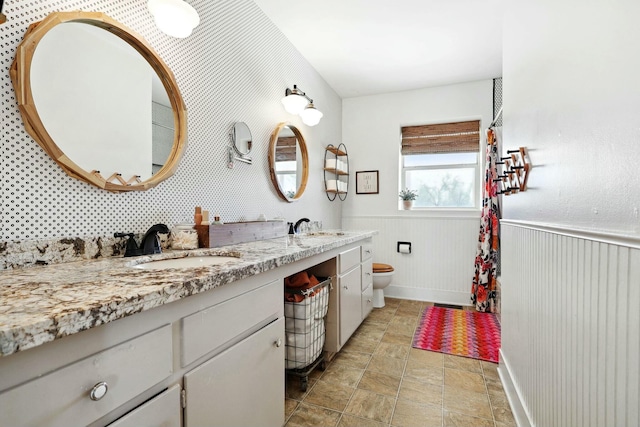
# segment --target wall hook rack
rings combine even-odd
[[[504,165],[501,173],[498,174],[494,182],[501,182],[500,187],[497,193],[500,194],[509,195],[526,191],[527,187],[528,175],[531,168],[531,163],[527,153],[526,147],[519,147],[519,149],[507,150],[508,155],[500,158],[501,162],[496,162],[496,164]]]

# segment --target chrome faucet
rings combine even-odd
[[[298,234],[299,232],[299,228],[301,224],[301,223],[305,222],[308,223],[311,221],[307,218],[300,218],[295,224],[293,228],[294,234]]]
[[[159,240],[158,233],[162,233],[164,234],[169,233],[169,228],[164,224],[155,224],[146,232],[142,239],[140,246],[139,247],[135,241],[133,233],[114,233],[114,237],[128,237],[124,256],[128,257],[161,253],[162,251]]]

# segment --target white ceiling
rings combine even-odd
[[[343,98],[393,92],[500,77],[502,73],[502,47],[501,0],[253,0],[257,4],[337,93]],[[303,90],[305,82],[297,82]]]

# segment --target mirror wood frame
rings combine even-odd
[[[16,55],[10,69],[10,75],[26,130],[29,134],[61,167],[66,173],[72,177],[112,192],[143,191],[153,187],[174,174],[186,146],[187,123],[186,108],[173,73],[151,46],[139,35],[127,27],[103,13],[76,11],[74,12],[53,12],[43,20],[30,25],[16,51]],[[136,180],[132,183],[127,183],[122,177],[113,175],[106,178],[100,175],[99,171],[87,171],[67,157],[48,133],[39,115],[35,105],[30,83],[30,74],[33,56],[40,40],[54,27],[65,22],[74,22],[83,23],[101,28],[115,35],[127,43],[143,56],[153,69],[164,86],[172,107],[175,130],[173,146],[169,157],[162,168],[150,178],[144,181]]]
[[[277,125],[271,135],[268,156],[270,175],[272,183],[279,197],[288,202],[292,202],[300,199],[304,192],[308,181],[309,170],[308,161],[308,153],[306,143],[300,131],[294,126],[286,122],[282,122]],[[281,189],[277,177],[275,164],[276,158],[276,147],[279,134],[284,127],[288,127],[294,134],[300,147],[300,150],[302,158],[302,174],[299,186],[293,198],[288,198]]]

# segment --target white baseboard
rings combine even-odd
[[[533,423],[531,422],[526,410],[523,405],[512,378],[510,371],[508,362],[503,353],[500,349],[500,361],[498,371],[504,390],[509,402],[515,420],[518,427],[533,427]]]
[[[426,301],[438,303],[447,304],[467,306],[471,305],[470,300],[470,294],[465,292],[447,291],[419,288],[406,287],[395,285],[391,285],[384,289],[385,296],[411,300]]]

